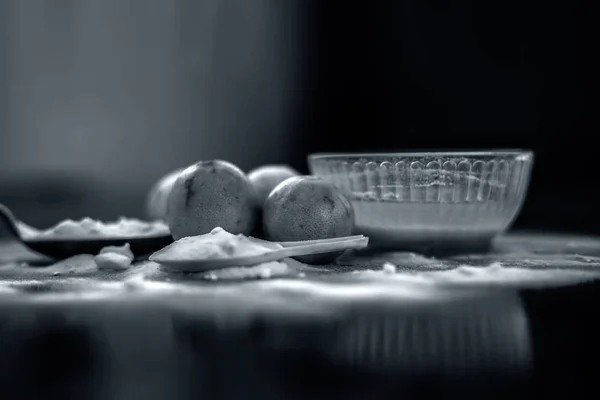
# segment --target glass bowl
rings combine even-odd
[[[489,248],[493,238],[507,229],[515,218],[523,203],[529,182],[533,159],[533,152],[520,150],[502,150],[497,151],[348,154],[313,154],[307,157],[311,174],[327,179],[342,189],[350,198],[355,211],[357,232],[370,237],[370,243],[377,247],[388,247],[426,253],[483,250]]]

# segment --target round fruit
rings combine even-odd
[[[217,160],[199,162],[183,170],[174,183],[168,199],[167,214],[167,223],[174,239],[208,233],[216,227],[220,227],[231,233],[248,235],[252,232],[258,221],[258,213],[259,209],[254,190],[249,180],[239,168],[229,162]]]
[[[290,167],[283,165],[267,165],[254,169],[248,173],[248,178],[253,185],[257,194],[258,200],[261,205],[263,205],[267,197],[276,186],[285,180],[291,177],[297,176],[300,174]]]
[[[149,192],[146,202],[146,214],[150,220],[163,220],[166,218],[167,204],[167,200],[173,184],[184,168],[180,168],[165,175],[153,185]]]
[[[311,176],[291,177],[278,185],[271,193],[265,202],[263,212],[263,228],[267,239],[274,241],[294,241],[324,239],[351,235],[354,229],[355,217],[351,203],[343,193],[330,183],[320,178]],[[300,261],[314,264],[331,262],[341,253],[337,252],[320,255],[316,255],[297,257]]]

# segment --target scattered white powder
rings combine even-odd
[[[94,257],[94,260],[99,270],[125,270],[131,265],[132,261],[130,258],[125,255],[121,254],[108,252],[109,253],[101,253]]]
[[[380,280],[390,282],[401,282],[405,284],[415,283],[433,285],[455,285],[473,287],[477,285],[509,287],[548,287],[556,285],[573,284],[594,280],[600,278],[600,272],[595,270],[583,271],[585,270],[557,269],[552,268],[544,269],[535,269],[511,267],[498,262],[493,262],[486,265],[474,266],[461,266],[451,269],[436,271],[425,271],[421,272],[411,271],[406,271],[402,273],[391,273],[391,267],[385,267],[380,270],[369,269],[353,271],[353,274],[362,278]]]
[[[396,266],[388,262],[385,262],[383,265],[383,270],[385,273],[394,274],[396,273]]]
[[[397,273],[397,269],[396,265],[395,265],[390,262],[384,262],[381,270],[375,270],[371,269],[365,270],[356,270],[351,272],[354,274],[371,275],[375,276],[380,275],[385,275],[390,274],[392,275]]]
[[[80,275],[93,274],[97,268],[95,263],[93,262],[94,256],[87,254],[79,254],[60,261],[42,270],[46,273],[57,276],[66,275],[75,275],[82,274]]]
[[[125,243],[124,245],[120,246],[107,246],[102,249],[101,250],[99,254],[111,253],[118,254],[125,256],[131,260],[135,259],[134,258],[134,255],[131,250],[130,247],[129,243]]]
[[[274,261],[264,263],[249,267],[236,267],[226,268],[205,273],[203,277],[208,280],[216,280],[231,279],[235,280],[248,279],[268,279],[274,277],[286,275],[290,272],[290,269],[285,262]]]
[[[130,266],[134,258],[134,256],[130,248],[129,242],[121,246],[107,246],[100,250],[99,254],[94,257],[94,261],[99,270],[125,270]]]
[[[4,282],[0,282],[0,295],[5,294],[9,294],[18,293],[18,288],[13,288],[9,286],[10,285]]]

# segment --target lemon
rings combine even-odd
[[[252,170],[248,173],[248,177],[255,189],[260,204],[263,205],[265,200],[271,192],[278,184],[291,177],[297,176],[300,174],[290,167],[285,165],[266,165]]]
[[[332,238],[352,235],[354,229],[355,217],[353,208],[349,200],[340,190],[330,183],[320,178],[312,176],[299,176],[289,178],[278,185],[270,194],[265,202],[263,209],[263,227],[266,238],[272,241],[296,241]],[[297,257],[300,261],[310,263],[326,263],[332,261],[340,253]]]
[[[175,240],[185,237],[209,233],[214,227],[221,227],[231,233],[249,235],[258,223],[259,209],[254,188],[244,173],[236,166],[228,162],[219,160],[201,161],[187,168],[179,174],[172,186],[167,203],[167,216],[166,221]]]
[[[167,204],[167,200],[173,184],[179,175],[183,171],[183,167],[167,174],[160,179],[153,185],[148,194],[146,201],[146,214],[150,220],[164,220],[166,216]]]

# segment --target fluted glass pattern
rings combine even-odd
[[[467,234],[492,237],[506,229],[514,219],[523,203],[528,185],[534,154],[524,151],[500,151],[496,152],[361,154],[316,154],[309,157],[311,173],[329,180],[346,192],[352,201],[356,214],[358,230],[369,232],[373,229],[390,232],[412,238],[441,240],[449,235]]]

